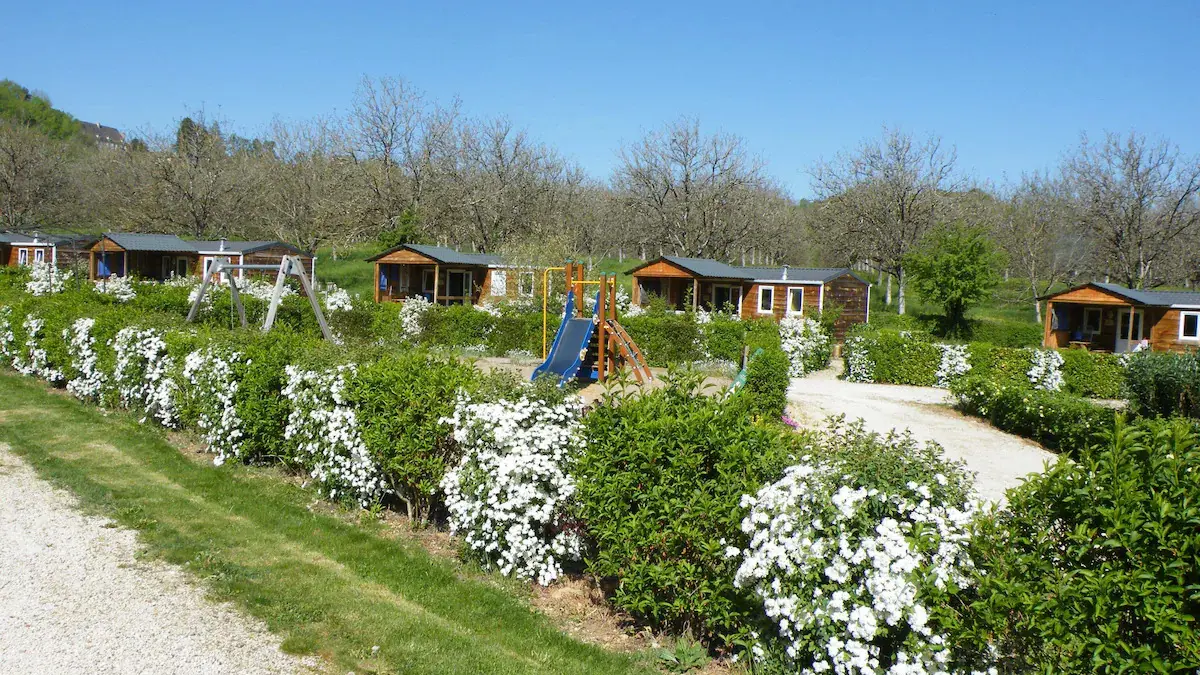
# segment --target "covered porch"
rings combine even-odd
[[[442,305],[477,304],[487,272],[487,267],[444,266],[436,263],[429,264],[375,262],[376,287],[375,292],[375,302],[388,302],[401,301],[420,296],[433,303]]]

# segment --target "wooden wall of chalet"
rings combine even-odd
[[[22,249],[27,251],[28,260],[28,264],[32,264],[35,259],[35,249],[40,249],[44,251],[45,261],[48,262],[52,260],[54,256],[53,247],[49,246],[12,246],[5,244],[0,246],[0,252],[3,256],[5,266],[19,266],[20,252]]]
[[[868,294],[869,285],[849,274],[845,274],[831,281],[826,284],[824,303],[826,307],[836,304],[842,308],[842,312],[834,326],[834,339],[840,341],[844,339],[846,333],[853,325],[867,322],[869,317]]]
[[[276,265],[280,264],[284,256],[293,255],[299,255],[304,264],[306,272],[311,280],[313,276],[314,257],[298,254],[289,248],[280,246],[263,249],[243,256],[243,264],[267,264]],[[273,280],[277,273],[268,271],[246,270],[247,275],[265,276]]]

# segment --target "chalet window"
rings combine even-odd
[[[1179,339],[1189,341],[1200,341],[1200,312],[1181,312],[1179,322],[1180,327],[1179,334]]]
[[[505,270],[499,269],[492,269],[490,272],[490,295],[494,297],[503,297],[507,295],[507,275]]]
[[[187,258],[183,257],[178,257],[176,260],[176,275],[179,277],[184,277],[188,276],[189,262]]]
[[[23,248],[18,249],[18,264],[24,266],[29,264],[28,254],[30,250]]]
[[[535,288],[535,273],[531,271],[520,273],[518,279],[518,294],[522,297],[533,297]]]
[[[34,251],[34,259],[36,263],[40,263],[45,262],[45,249],[41,248],[35,248]]]
[[[422,279],[422,292],[430,293],[434,292],[435,274],[434,270],[427,269],[423,270]]]
[[[770,313],[773,311],[774,299],[774,287],[770,286],[760,286],[758,296],[758,313]]]
[[[741,287],[728,285],[714,285],[712,295],[712,304],[714,310],[723,310],[730,306],[735,313],[740,313],[741,307]]]
[[[801,287],[792,287],[788,289],[788,301],[786,311],[787,315],[800,315],[803,311],[803,303],[804,289]]]
[[[1101,333],[1102,317],[1102,308],[1084,308],[1084,319],[1082,329],[1082,333],[1090,337]]]

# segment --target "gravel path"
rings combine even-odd
[[[201,590],[187,583],[183,572],[167,564],[138,560],[139,547],[134,532],[117,528],[103,518],[82,515],[74,509],[75,499],[38,478],[29,466],[0,444],[0,672],[6,675],[61,674],[257,674],[314,673],[313,664],[280,652],[277,639],[260,624],[234,611],[229,605],[217,605],[205,599]]]
[[[843,414],[850,420],[861,418],[868,429],[881,433],[896,429],[908,429],[919,441],[934,441],[941,445],[948,457],[964,461],[968,469],[976,473],[976,488],[983,499],[1002,501],[1006,489],[1019,484],[1022,477],[1042,470],[1046,461],[1054,462],[1058,457],[1035,443],[1000,431],[986,423],[963,415],[948,407],[950,400],[948,391],[934,388],[848,382],[837,379],[837,370],[830,369],[803,379],[793,379],[788,394],[792,407],[807,423],[815,423],[829,415]]]

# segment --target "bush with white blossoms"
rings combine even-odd
[[[12,311],[10,307],[4,306],[0,306],[0,364],[5,364],[10,363],[16,354],[14,345],[15,341],[15,335],[13,331],[11,323],[12,319]]]
[[[66,379],[64,373],[50,365],[48,351],[41,346],[42,332],[45,321],[33,314],[28,314],[22,324],[26,337],[23,349],[12,356],[12,366],[19,372],[27,376],[37,377],[53,384],[59,384]]]
[[[970,371],[971,365],[968,360],[968,351],[966,345],[957,345],[938,343],[941,354],[939,367],[936,373],[936,386],[947,389],[953,381]]]
[[[790,365],[789,372],[790,377],[802,377],[808,373],[824,369],[828,364],[832,348],[830,337],[821,324],[812,318],[797,316],[787,316],[781,320],[779,326],[781,341],[781,347],[788,356]]]
[[[26,291],[35,296],[43,296],[62,292],[65,282],[72,278],[72,272],[59,270],[53,263],[43,262],[36,262],[31,265],[30,279],[26,284]]]
[[[322,304],[325,311],[331,313],[346,311],[353,309],[353,298],[349,292],[331,284],[329,288],[325,291]]]
[[[870,356],[868,338],[861,336],[852,336],[844,342],[845,380],[853,382],[874,382],[875,364]]]
[[[569,470],[585,446],[580,424],[581,400],[572,397],[558,405],[523,397],[516,401],[474,402],[460,394],[453,416],[442,421],[453,426],[454,438],[464,452],[461,462],[444,476],[440,484],[446,496],[451,532],[463,536],[469,549],[489,564],[496,564],[502,574],[548,585],[562,574],[561,560],[581,557],[581,540],[577,532],[566,527],[568,506],[577,488]]]
[[[105,381],[104,375],[98,365],[98,358],[95,348],[95,339],[91,331],[95,324],[95,318],[80,318],[73,322],[71,328],[63,330],[63,338],[66,342],[71,365],[76,375],[66,383],[66,390],[81,400],[90,401],[98,401],[102,394]]]
[[[908,436],[881,437],[864,432],[860,424],[844,428],[839,421],[782,479],[742,498],[742,506],[750,511],[741,525],[750,542],[743,551],[732,547],[726,554],[741,559],[735,584],[752,590],[761,601],[774,632],[751,651],[753,658],[781,664],[792,673],[948,673],[953,658],[940,622],[948,596],[968,584],[973,566],[967,551],[974,506],[968,499],[969,480],[957,465],[943,460],[935,446],[920,447]]]
[[[311,371],[288,365],[286,369],[287,383],[282,392],[290,407],[283,437],[293,444],[295,455],[309,470],[311,476],[331,498],[347,497],[355,499],[363,508],[379,500],[386,492],[381,473],[372,459],[360,433],[356,414],[344,397],[347,375],[353,376],[355,368],[352,364],[322,371]]]
[[[94,288],[96,292],[112,296],[120,302],[127,302],[135,298],[137,294],[134,281],[128,277],[116,276],[112,276],[105,279],[99,279],[94,282]]]
[[[404,340],[415,341],[420,338],[423,330],[423,320],[425,315],[433,305],[430,301],[421,296],[414,296],[405,300],[402,304],[398,314],[399,322],[399,337]]]
[[[111,381],[117,392],[120,405],[126,408],[140,408],[166,428],[174,428],[178,421],[175,397],[178,387],[172,376],[177,364],[167,351],[167,346],[160,331],[127,327],[119,331],[110,342],[116,356]]]
[[[214,464],[221,465],[230,457],[240,459],[243,442],[242,422],[238,415],[235,400],[239,387],[234,368],[244,360],[241,353],[210,347],[190,352],[185,358],[183,370],[183,394],[196,412],[197,426],[201,429],[209,451],[215,453]]]
[[[1062,355],[1057,350],[1045,350],[1030,348],[1030,369],[1026,372],[1030,382],[1034,388],[1049,391],[1058,391],[1063,385],[1062,367],[1064,362]]]

